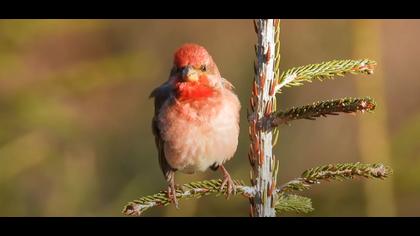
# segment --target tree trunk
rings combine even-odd
[[[274,81],[275,77],[274,68],[276,45],[275,37],[276,33],[276,26],[279,22],[271,19],[267,20],[258,19],[254,21],[258,40],[256,47],[257,60],[255,66],[255,75],[251,98],[251,112],[249,122],[250,127],[249,131],[251,142],[249,156],[252,168],[251,173],[251,181],[255,191],[255,196],[250,200],[251,204],[250,215],[261,217],[266,216],[271,217],[275,216],[275,212],[274,205],[276,197],[276,191],[274,191],[276,184],[275,168],[276,166],[275,158],[272,153],[273,142],[272,144],[273,134],[272,130],[265,131],[257,125],[258,121],[265,117],[275,110],[275,94],[274,89],[275,85]]]

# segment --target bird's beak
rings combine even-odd
[[[191,66],[189,65],[182,70],[181,74],[184,81],[188,81],[197,82],[199,78],[197,71]]]

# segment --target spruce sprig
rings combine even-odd
[[[279,195],[278,201],[276,202],[275,209],[277,214],[284,212],[285,212],[308,213],[313,211],[314,209],[312,206],[312,202],[310,198],[292,194],[284,194],[284,193]]]
[[[336,60],[324,62],[317,64],[311,64],[303,66],[290,69],[282,73],[277,82],[276,91],[280,93],[280,88],[285,87],[299,86],[303,85],[303,82],[311,82],[316,79],[322,81],[326,79],[333,79],[339,76],[343,76],[348,73],[353,74],[372,74],[376,62],[372,60],[366,59],[361,59],[359,60]]]
[[[269,129],[289,122],[289,121],[301,119],[316,120],[314,119],[321,116],[325,117],[328,115],[338,115],[338,113],[355,113],[359,111],[361,112],[372,111],[376,108],[376,104],[374,100],[368,96],[364,98],[344,98],[327,101],[323,101],[315,102],[312,104],[299,107],[294,107],[285,111],[278,111],[272,114],[264,120],[265,119],[261,120],[259,124],[267,129]]]
[[[285,184],[276,190],[279,192],[298,191],[302,191],[309,188],[312,184],[319,184],[321,180],[329,181],[332,180],[339,180],[339,181],[352,179],[358,177],[384,179],[392,174],[393,170],[389,167],[381,163],[371,164],[365,164],[359,162],[355,163],[330,164],[322,166],[309,169],[303,172],[300,177],[290,181]]]
[[[226,185],[221,191],[220,188],[222,181],[221,179],[215,179],[211,180],[207,180],[189,183],[183,185],[176,189],[176,195],[179,200],[192,199],[197,199],[210,194],[216,194],[216,196],[220,196],[222,194],[226,194],[227,189]],[[129,203],[123,208],[122,213],[126,215],[139,216],[148,209],[152,207],[161,206],[166,206],[172,203],[171,202],[167,195],[167,191],[162,191],[152,195],[142,197]],[[244,185],[243,181],[239,180],[234,180],[236,187],[236,192],[233,194],[241,194],[245,196],[248,196],[252,194],[252,188]]]

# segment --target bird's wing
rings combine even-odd
[[[170,173],[176,170],[170,166],[167,161],[165,157],[164,148],[164,141],[161,136],[160,129],[158,121],[158,116],[164,103],[171,97],[171,88],[169,83],[165,83],[154,90],[150,95],[150,97],[154,97],[155,111],[154,116],[152,120],[152,130],[155,137],[155,143],[158,150],[158,154],[159,164],[162,171],[166,178],[166,179],[170,178]]]

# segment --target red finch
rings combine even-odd
[[[177,170],[191,174],[197,171],[204,171],[210,168],[215,171],[220,167],[224,177],[221,187],[222,190],[227,183],[228,196],[235,190],[235,186],[229,174],[223,165],[227,161],[233,157],[238,145],[240,103],[237,96],[232,91],[233,85],[221,77],[217,66],[205,48],[196,44],[184,44],[174,54],[173,66],[168,80],[152,92],[150,96],[155,98],[155,112],[152,122],[152,126],[159,157],[159,164],[168,183],[168,197],[178,206],[176,194],[174,175]]]

